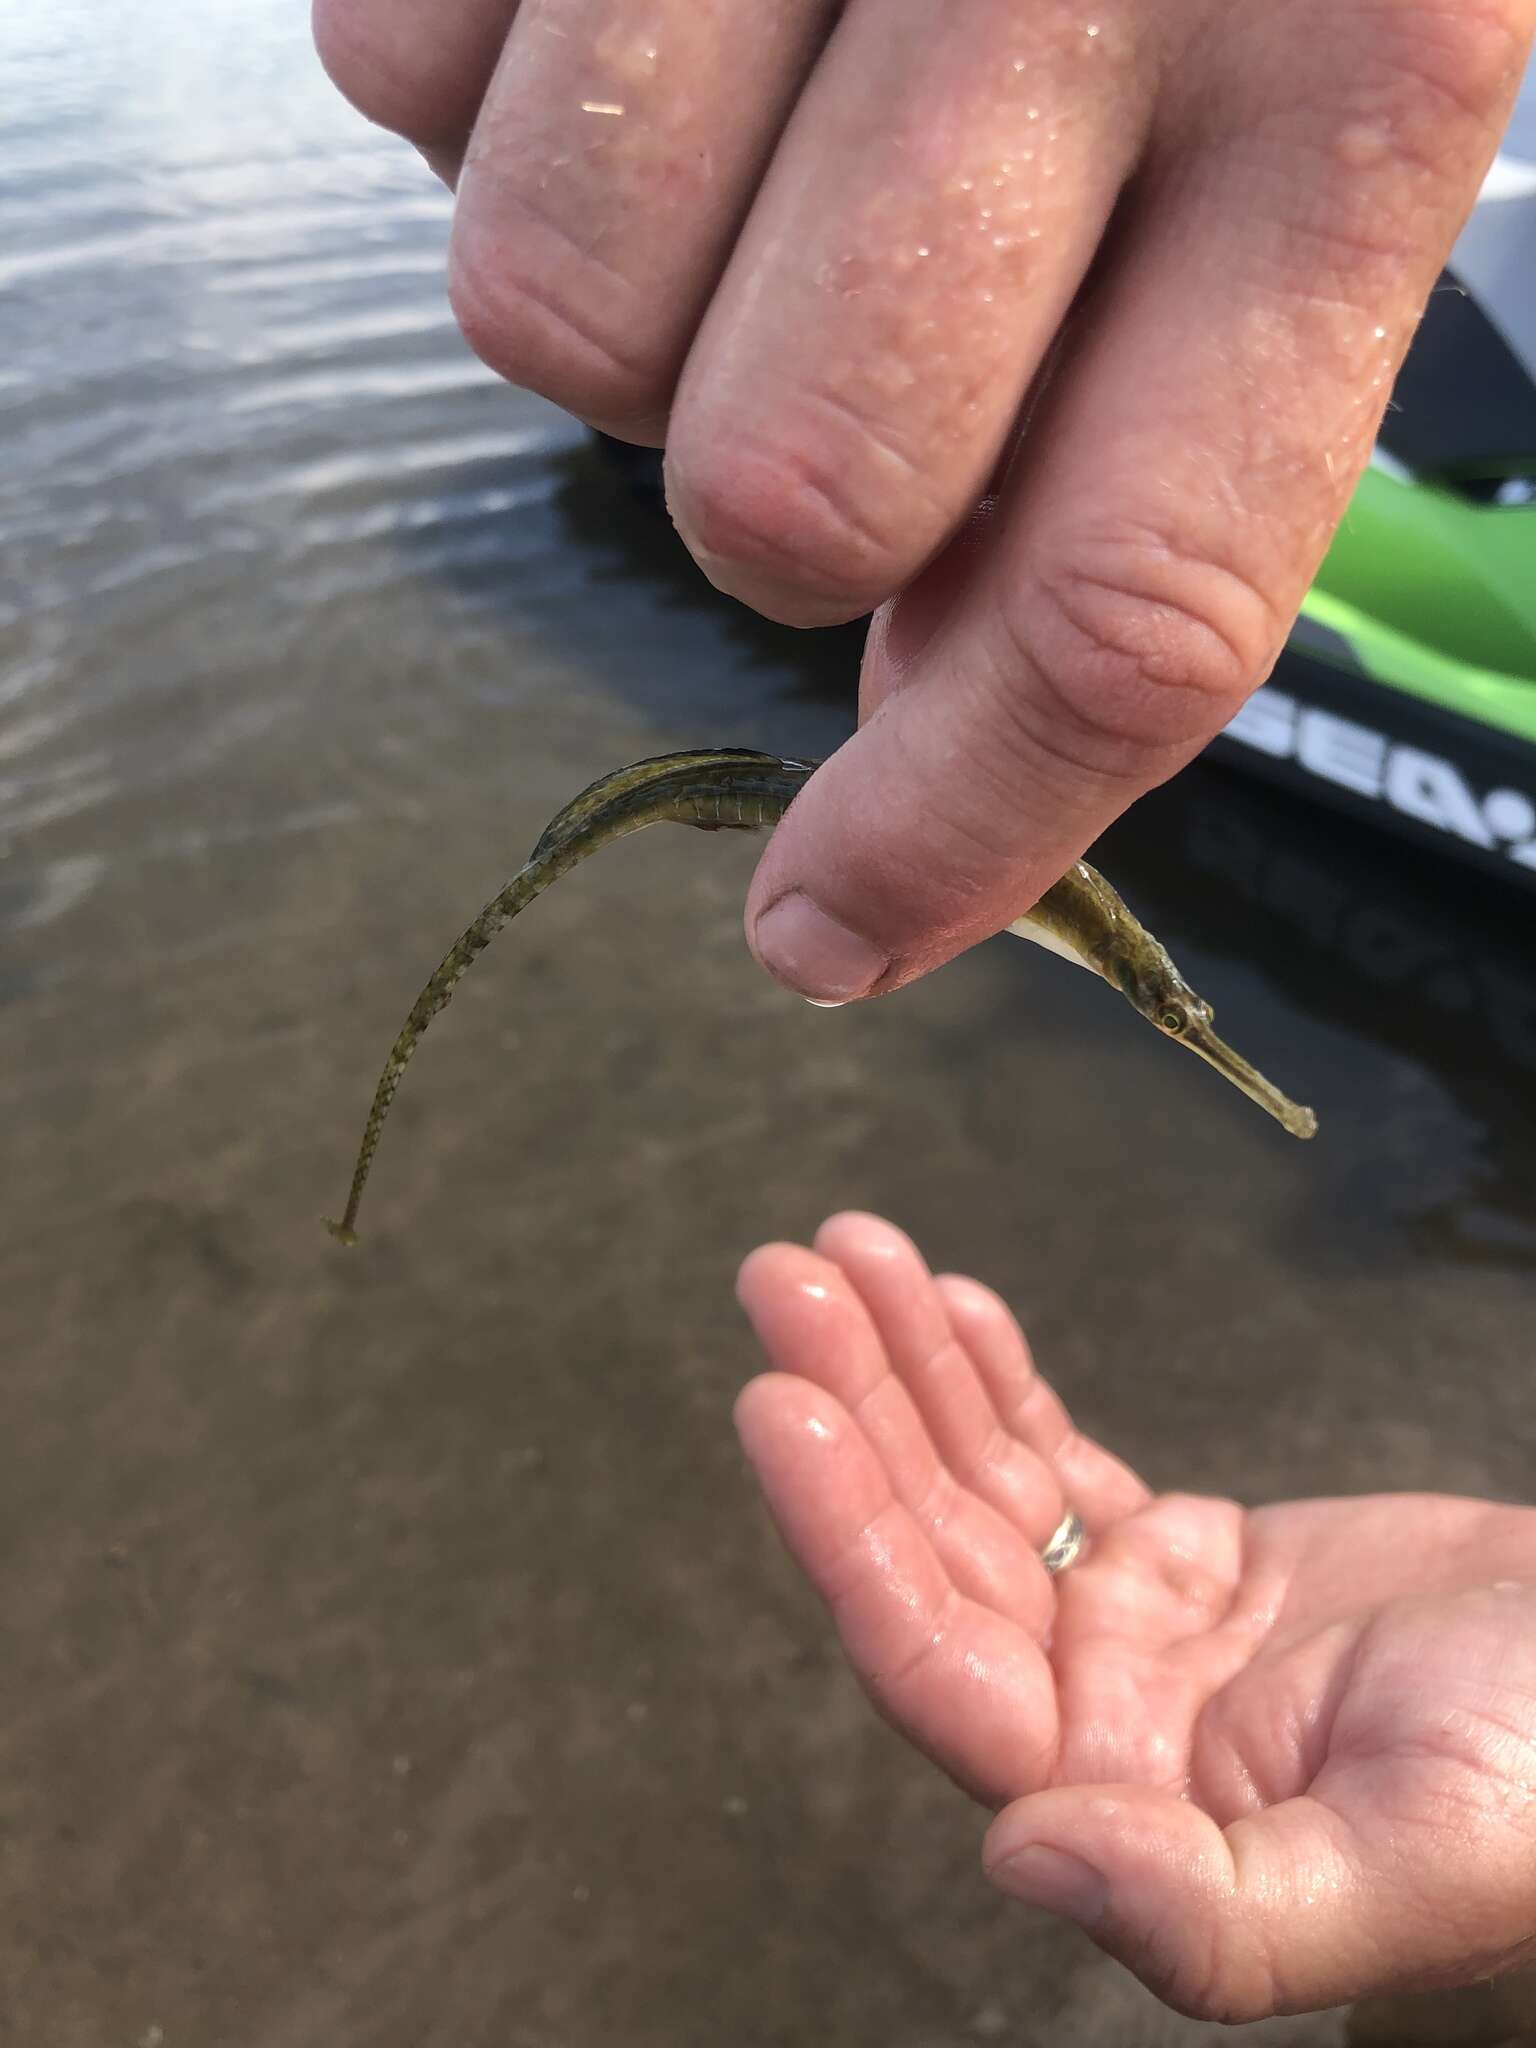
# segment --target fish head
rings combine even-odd
[[[1294,1136],[1310,1139],[1317,1127],[1314,1111],[1290,1100],[1216,1034],[1214,1007],[1190,986],[1160,943],[1143,933],[1143,942],[1124,956],[1116,974],[1122,990],[1139,1013],[1163,1035],[1187,1047],[1281,1123]]]
[[[1148,1022],[1167,1036],[1195,1044],[1214,1037],[1214,1008],[1189,985],[1165,948],[1149,934],[1140,933],[1138,944],[1123,951],[1115,964],[1115,978],[1129,1001]]]

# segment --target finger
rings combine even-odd
[[[323,67],[344,96],[369,119],[411,140],[446,179],[456,167],[517,9],[517,0],[453,0],[453,5],[425,5],[422,0],[312,0],[312,32]]]
[[[1227,13],[1212,48],[1241,47],[1224,69],[1195,51],[1177,75],[1190,81],[1159,134],[1011,470],[991,538],[952,611],[861,729],[810,782],[771,840],[748,896],[747,931],[761,964],[807,996],[840,1001],[892,988],[1011,922],[1139,793],[1171,774],[1225,724],[1274,659],[1368,450],[1399,359],[1492,150],[1521,55],[1510,11],[1518,2],[1449,12],[1419,0],[1353,12],[1295,0],[1283,9]],[[893,619],[881,659],[902,653]]]
[[[1052,1468],[1060,1482],[1065,1499],[1077,1512],[1091,1535],[1147,1505],[1150,1490],[1118,1459],[1076,1429],[1063,1403],[1036,1369],[1022,1329],[1003,1301],[981,1283],[959,1276],[944,1275],[936,1283],[957,1336],[967,1352],[1003,1426]]]
[[[991,1803],[1046,1780],[1054,1756],[1057,1730],[1053,1679],[1043,1652],[1026,1632],[963,1597],[946,1575],[924,1530],[895,1499],[874,1452],[833,1397],[801,1380],[770,1373],[752,1382],[738,1399],[736,1417],[741,1439],[785,1545],[828,1605],[850,1662],[880,1711],[974,1795]]]
[[[668,443],[669,504],[686,541],[714,583],[770,615],[803,625],[857,617],[901,587],[967,516],[996,462],[1024,393],[1085,274],[1147,128],[1152,91],[1154,21],[1112,33],[1056,6],[1022,11],[1013,0],[980,0],[959,9],[925,0],[852,0],[802,96],[690,357]]]
[[[1456,1854],[1457,1825],[1442,1832],[1427,1783],[1418,1807],[1375,1832],[1361,1832],[1311,1794],[1288,1799],[1221,1829],[1207,1813],[1175,1794],[1137,1785],[1063,1786],[1023,1799],[1000,1815],[987,1834],[982,1860],[992,1882],[1011,1895],[1075,1920],[1168,2004],[1193,2017],[1230,2023],[1332,2006],[1382,1988],[1491,1976],[1528,1933],[1528,1848],[1517,1828],[1476,1840],[1469,1853]]]
[[[737,1292],[768,1358],[783,1373],[801,1376],[826,1390],[846,1410],[881,1464],[894,1496],[927,1534],[946,1573],[961,1592],[1042,1637],[1050,1625],[1055,1605],[1035,1542],[985,1501],[965,1492],[943,1462],[907,1390],[891,1371],[885,1348],[858,1296],[837,1266],[798,1246],[778,1245],[762,1248],[743,1263]]]
[[[837,1264],[859,1295],[891,1366],[926,1428],[945,1467],[968,1489],[1003,1513],[1037,1552],[1059,1526],[1066,1508],[1060,1481],[1050,1466],[1006,1430],[965,1348],[956,1340],[943,1299],[911,1239],[880,1218],[851,1211],[828,1220],[817,1233],[816,1249]]]
[[[450,290],[455,312],[472,347],[500,373],[626,439],[661,441],[681,364],[794,97],[824,37],[833,0],[785,0],[771,7],[698,6],[694,0],[658,0],[638,11],[619,0],[538,0],[520,12],[486,96],[465,161],[450,251]]]

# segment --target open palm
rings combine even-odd
[[[1074,1916],[1169,2003],[1201,2016],[1236,2020],[1333,2004],[1393,1985],[1472,1981],[1510,1966],[1536,1938],[1536,1511],[1433,1495],[1314,1500],[1249,1511],[1228,1500],[1151,1494],[1123,1464],[1075,1430],[1002,1301],[972,1280],[931,1277],[907,1238],[872,1216],[845,1215],[823,1226],[815,1247],[765,1246],[744,1264],[740,1294],[774,1370],[751,1383],[737,1404],[740,1432],[784,1539],[831,1608],[849,1659],[885,1716],[998,1814],[983,1851],[989,1873],[1002,1888]],[[1053,1581],[1037,1555],[1070,1505],[1091,1538],[1082,1559]]]

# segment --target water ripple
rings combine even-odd
[[[404,144],[362,125],[324,77],[288,0],[206,0],[193,38],[174,0],[146,0],[121,17],[88,0],[53,0],[48,9],[11,10],[0,70],[8,121],[0,136],[0,284],[7,306],[0,398],[6,445],[0,504],[0,831],[38,846],[28,921],[48,924],[92,892],[97,848],[77,843],[42,857],[40,835],[89,832],[76,821],[129,805],[137,821],[112,858],[144,840],[151,793],[269,764],[251,832],[322,811],[270,794],[284,785],[313,711],[282,650],[402,578],[521,573],[554,543],[548,514],[557,458],[576,430],[551,408],[508,390],[463,345],[446,304],[445,255],[452,201]],[[211,817],[186,826],[193,839],[230,829]]]

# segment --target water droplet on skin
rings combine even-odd
[[[1087,38],[1092,39],[1099,37],[1101,30],[1100,25],[1096,24],[1091,24],[1086,26],[1084,32]]]
[[[1373,336],[1378,341],[1386,339],[1387,331],[1384,326],[1378,325],[1373,330]]]
[[[989,207],[984,207],[980,209],[980,218],[983,222],[992,220],[993,215],[993,209]]]
[[[1363,169],[1377,164],[1387,155],[1390,145],[1388,136],[1381,126],[1369,123],[1350,123],[1339,132],[1335,146],[1338,156],[1350,169]]]
[[[1037,106],[1029,106],[1026,110],[1026,118],[1030,121],[1038,121],[1041,117],[1041,109]]]
[[[916,255],[920,258],[926,258],[931,254],[929,245],[918,245],[916,249]]]
[[[1012,69],[1017,74],[1022,74],[1027,67],[1027,60],[1020,58],[1015,58],[1012,62]]]

